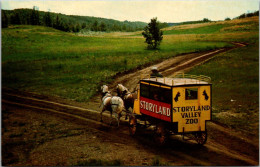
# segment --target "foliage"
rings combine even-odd
[[[227,21],[232,20],[228,17],[224,19],[226,20],[224,21]]]
[[[13,26],[8,29],[3,29],[2,34],[2,86],[24,90],[33,91],[51,96],[58,96],[78,101],[86,101],[98,92],[100,85],[109,83],[117,73],[134,69],[149,64],[183,53],[193,52],[213,49],[227,46],[227,43],[215,42],[199,41],[195,39],[168,38],[161,47],[161,51],[148,50],[144,49],[145,45],[142,38],[116,38],[109,36],[104,38],[94,37],[84,37],[73,35],[47,27],[37,26]]]
[[[92,26],[91,29],[91,31],[98,31],[98,21],[95,21]]]
[[[31,10],[30,20],[30,24],[33,25],[40,25],[39,11],[35,9],[35,7],[34,5],[32,12]],[[20,13],[16,12],[17,15],[20,15],[18,14]]]
[[[77,32],[81,30],[82,29],[88,30],[92,30],[93,28],[94,27],[92,27],[94,23],[98,26],[94,28],[94,32],[95,31],[133,31],[142,30],[147,24],[148,23],[140,22],[131,22],[127,21],[121,22],[116,20],[85,16],[66,15],[49,12],[37,11],[35,8],[31,9],[24,9],[6,10],[2,10],[2,12],[4,11],[5,12],[8,19],[8,23],[10,24],[17,25],[21,24],[24,25],[42,25],[50,27],[51,24],[53,27],[63,31],[72,32]],[[59,22],[57,25],[57,16],[59,18]]]
[[[177,23],[168,23],[169,26],[186,25],[189,24],[198,24],[207,22],[211,22],[209,19],[205,18],[203,20],[193,21],[188,21]]]
[[[248,17],[259,16],[259,11],[257,11],[252,13],[249,13],[245,14],[247,13],[242,14],[234,19],[240,19]]]
[[[146,40],[145,42],[148,44],[148,48],[151,49],[157,49],[157,48],[160,44],[161,40],[162,42],[163,37],[163,33],[160,29],[160,24],[157,20],[157,18],[153,18],[149,24],[145,27],[143,32],[142,33],[142,34]]]
[[[8,26],[8,18],[5,11],[3,11],[1,16],[2,24],[2,28],[7,28]]]
[[[201,21],[205,22],[209,22],[211,21],[207,18],[205,18]]]
[[[46,12],[48,13],[45,13],[44,18],[43,18],[45,26],[50,27],[54,26],[53,25],[52,16],[51,18],[50,12]]]
[[[183,32],[179,31],[176,35],[164,35],[164,42],[160,46],[160,50],[155,51],[143,49],[146,45],[141,38],[130,35],[138,33],[117,33],[118,37],[109,34],[105,37],[83,37],[56,30],[49,27],[22,25],[13,26],[11,24],[8,29],[2,29],[2,86],[6,87],[35,92],[49,96],[59,96],[63,98],[84,102],[88,101],[94,94],[98,93],[99,86],[103,84],[107,84],[113,81],[113,77],[119,72],[127,71],[142,67],[180,54],[192,52],[197,52],[232,46],[224,41],[243,41],[247,43],[256,43],[259,37],[258,18],[251,18],[253,19],[233,20],[222,23],[223,28],[230,28],[227,33],[219,32],[220,27],[214,27],[215,23],[199,25],[202,30],[196,30],[196,34],[186,34],[186,32],[193,31],[193,27],[191,30],[187,29]],[[241,31],[237,29],[244,26],[249,27],[245,30]]]
[[[21,24],[20,16],[19,16],[18,12],[15,12],[11,15],[10,20],[11,24],[17,25]]]

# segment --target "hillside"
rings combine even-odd
[[[89,30],[96,24],[96,26],[101,27],[101,25],[105,27],[104,31],[133,31],[142,30],[147,24],[148,23],[140,22],[132,22],[125,20],[127,21],[119,21],[111,19],[100,18],[96,17],[85,16],[69,15],[58,13],[39,11],[34,11],[39,13],[39,24],[37,25],[45,25],[45,16],[49,13],[52,21],[52,25],[53,23],[54,25],[57,18],[58,17],[61,23],[68,26],[75,26],[79,25],[80,29],[84,29]],[[9,24],[20,24],[27,25],[31,24],[31,19],[33,11],[34,13],[33,9],[16,9],[14,10],[2,10],[2,14],[4,12],[7,16]]]
[[[258,24],[258,17],[213,23],[208,23],[176,26],[171,29],[165,29],[165,33],[163,41],[158,51],[147,50],[144,40],[141,36],[134,36],[130,34],[119,33],[115,36],[104,36],[90,37],[83,37],[60,31],[48,27],[24,25],[14,26],[2,30],[2,50],[3,86],[11,87],[24,90],[34,90],[41,93],[55,95],[80,101],[87,101],[92,95],[96,94],[100,84],[111,82],[113,77],[119,72],[132,70],[142,66],[184,53],[205,51],[223,47],[228,47],[232,44],[225,43],[232,41],[243,41],[249,43],[255,43],[258,39],[259,35]],[[205,27],[198,30],[198,27]],[[86,90],[89,94],[85,95]]]

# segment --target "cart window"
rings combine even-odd
[[[150,88],[150,98],[154,100],[159,101],[160,99],[160,87],[152,86]]]
[[[141,84],[140,87],[140,95],[143,97],[149,98],[149,85],[143,84]]]
[[[169,103],[170,105],[171,101],[171,89],[161,88],[162,87],[151,86],[150,89],[150,98],[154,100],[159,101],[166,103]]]
[[[171,104],[172,98],[172,90],[170,89],[161,88],[161,92],[160,97],[161,97],[161,101],[166,103]]]
[[[188,88],[186,89],[185,90],[185,99],[188,100],[194,100],[198,99],[198,88]]]

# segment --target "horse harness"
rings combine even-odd
[[[124,100],[128,99],[129,95],[133,96],[132,95],[132,93],[128,91],[128,92],[124,94],[123,99],[124,97]],[[132,97],[131,96],[131,98],[132,98]]]

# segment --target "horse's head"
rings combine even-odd
[[[101,90],[103,94],[107,93],[108,91],[108,86],[107,85],[103,85],[102,87],[101,85]]]
[[[117,90],[118,95],[122,95],[122,94],[127,92],[129,90],[121,84],[118,84],[116,88]]]
[[[119,86],[119,83],[116,87],[117,94],[120,95],[121,94]]]

